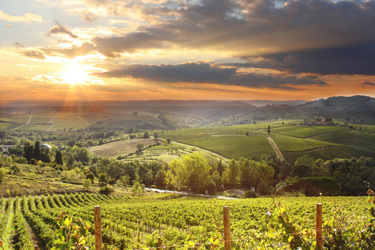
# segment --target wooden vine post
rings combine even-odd
[[[230,210],[228,206],[224,206],[223,208],[223,212],[224,230],[224,248],[225,250],[229,250],[231,249],[231,245],[230,228]]]
[[[34,250],[39,250],[39,249],[38,245],[35,245],[34,248]]]
[[[95,229],[95,249],[98,250],[102,250],[102,240],[101,223],[101,217],[100,206],[94,206],[94,211]]]
[[[161,249],[162,247],[162,241],[161,237],[158,237],[158,249]]]
[[[106,243],[104,243],[104,250],[107,250],[108,248],[108,244]]]
[[[322,205],[321,203],[317,203],[316,206],[316,236],[317,246],[320,248],[318,249],[322,249],[323,244],[322,231]]]

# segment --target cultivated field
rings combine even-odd
[[[174,195],[149,195],[142,198],[126,197],[118,198],[110,196],[87,194],[67,194],[31,198],[26,196],[21,199],[1,199],[0,204],[1,213],[0,220],[2,230],[2,241],[6,250],[11,249],[17,244],[24,250],[32,249],[34,244],[38,244],[41,249],[49,249],[56,237],[57,219],[63,210],[70,216],[77,216],[92,224],[94,224],[93,205],[101,205],[102,236],[103,242],[108,243],[108,249],[140,249],[156,247],[160,244],[159,237],[163,246],[175,249],[185,249],[189,246],[198,249],[214,249],[223,247],[222,237],[223,227],[223,206],[229,206],[232,241],[232,249],[262,249],[267,246],[273,249],[289,248],[294,245],[304,246],[308,249],[313,249],[315,242],[315,211],[316,203],[323,203],[323,243],[325,248],[339,242],[345,249],[366,244],[366,240],[370,237],[372,228],[365,197],[327,197],[305,198],[277,198],[275,204],[271,198],[266,198],[230,200],[211,200],[200,198],[179,198]],[[94,243],[94,237],[92,229],[86,239],[88,246],[93,247]],[[14,242],[15,237],[23,240]]]
[[[128,155],[129,153],[133,153],[138,150],[137,149],[137,145],[141,144],[145,147],[155,144],[159,141],[158,140],[152,139],[134,139],[130,140],[126,140],[113,142],[105,144],[98,146],[91,147],[89,150],[92,154],[97,156],[104,157],[116,157],[120,155]]]
[[[207,149],[220,154],[226,157],[237,159],[241,157],[251,158],[252,157],[259,157],[263,154],[274,155],[274,151],[266,139],[268,124],[271,128],[271,136],[283,154],[287,161],[294,162],[299,156],[310,155],[315,158],[329,159],[338,158],[347,158],[365,156],[371,156],[375,149],[375,134],[369,134],[369,130],[374,128],[371,126],[367,126],[361,131],[355,131],[346,127],[338,126],[289,126],[285,124],[276,123],[264,123],[266,124],[243,125],[222,127],[187,129],[163,132],[161,137],[193,145]]]

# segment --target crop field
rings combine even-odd
[[[215,152],[229,158],[236,158],[243,157],[250,158],[254,156],[260,157],[263,154],[274,155],[274,151],[266,139],[268,124],[271,128],[271,136],[288,162],[293,162],[300,156],[309,155],[317,159],[349,158],[363,156],[370,156],[375,150],[375,135],[367,132],[372,126],[368,125],[363,127],[362,132],[358,131],[354,131],[348,128],[340,126],[288,126],[284,124],[276,123],[267,123],[263,124],[255,124],[221,127],[186,129],[172,131],[162,132],[161,137],[196,146]],[[244,135],[248,132],[248,136]]]
[[[128,113],[124,113],[126,114],[118,114],[99,121],[95,125],[95,127],[116,128],[128,128],[132,126],[138,126],[142,125],[147,126],[147,124],[151,124],[155,126],[160,126],[161,122],[158,118],[153,115],[146,113],[141,113],[137,115],[135,115]]]
[[[38,244],[40,250],[49,249],[56,238],[55,230],[59,227],[56,218],[61,215],[62,211],[66,212],[68,217],[73,216],[84,220],[93,226],[94,220],[93,206],[101,205],[101,222],[103,242],[108,244],[108,249],[148,249],[158,247],[158,240],[160,236],[162,246],[171,249],[222,249],[223,245],[222,239],[223,225],[222,216],[223,206],[230,206],[230,216],[232,249],[263,249],[267,247],[273,249],[289,249],[291,245],[303,246],[307,249],[313,249],[315,242],[315,209],[316,203],[323,203],[323,245],[325,250],[334,244],[341,244],[342,249],[356,249],[366,245],[374,226],[370,224],[370,215],[367,209],[368,204],[365,197],[328,197],[302,198],[280,197],[275,202],[270,198],[227,200],[215,200],[200,198],[179,197],[175,195],[150,195],[143,197],[119,197],[91,194],[78,194],[71,194],[35,197],[23,197],[19,199],[0,199],[0,217],[1,239],[5,250],[14,249],[32,250],[34,244]],[[93,250],[94,242],[94,231],[92,226],[86,239],[88,247]]]
[[[273,134],[274,133],[279,133],[284,135],[296,137],[305,138],[311,137],[323,134],[332,132],[345,131],[350,131],[350,129],[345,127],[337,126],[288,126],[290,127],[285,127],[272,129]]]
[[[125,140],[108,143],[98,146],[91,147],[89,150],[91,153],[97,156],[104,157],[116,157],[120,155],[127,155],[130,153],[134,153],[137,149],[137,145],[142,143],[144,147],[148,147],[150,145],[156,144],[158,140],[150,139],[133,139],[131,140]]]
[[[275,141],[279,148],[282,152],[287,151],[306,151],[304,152],[311,150],[324,147],[332,147],[337,146],[337,144],[320,141],[311,139],[305,139],[287,136],[279,135],[272,135],[273,140]]]

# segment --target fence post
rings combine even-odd
[[[101,217],[100,206],[94,206],[94,211],[95,229],[95,244],[96,250],[102,250],[102,240],[101,223]]]
[[[318,249],[322,249],[323,244],[322,231],[322,205],[321,203],[317,203],[316,206],[316,236],[317,246],[320,248]]]
[[[161,249],[162,247],[162,241],[161,237],[158,237],[158,249]]]
[[[228,206],[224,206],[223,208],[223,212],[224,230],[224,248],[225,250],[229,250],[231,249],[231,245],[230,228],[230,210]]]

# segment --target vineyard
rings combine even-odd
[[[36,243],[40,249],[50,249],[56,239],[56,231],[61,225],[59,219],[63,211],[70,217],[83,219],[85,225],[94,225],[94,205],[101,205],[101,213],[102,241],[108,245],[108,249],[155,249],[159,247],[166,249],[223,249],[223,206],[230,206],[230,224],[232,249],[261,249],[265,248],[280,249],[311,249],[315,247],[315,203],[323,203],[323,247],[331,249],[373,249],[375,230],[368,208],[373,202],[367,202],[365,197],[348,197],[280,198],[276,201],[270,198],[227,200],[210,200],[199,198],[180,197],[173,195],[153,195],[139,198],[135,197],[119,197],[91,194],[78,194],[70,194],[35,197],[2,198],[0,204],[0,235],[3,249],[32,249]],[[94,227],[90,226],[85,244],[91,249],[95,249]]]

